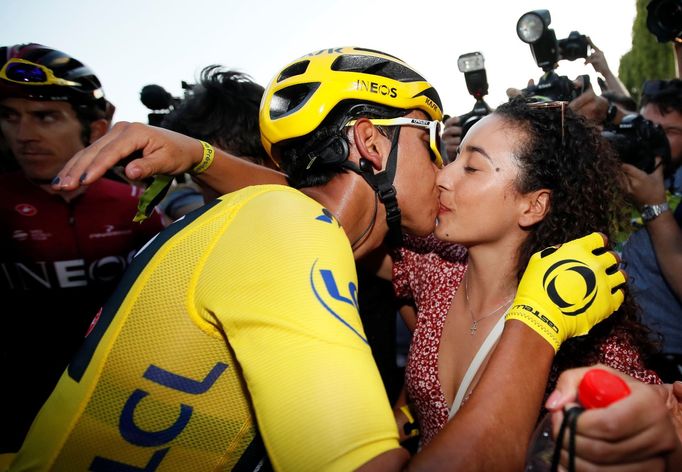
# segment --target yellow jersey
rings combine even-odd
[[[289,187],[271,185],[252,187],[224,196],[170,225],[137,254],[117,290],[97,316],[80,352],[72,361],[37,417],[9,471],[170,471],[257,470],[263,466],[286,471],[350,471],[387,450],[399,447],[397,431],[387,396],[362,328],[358,312],[355,265],[348,239],[334,216],[311,198]]]

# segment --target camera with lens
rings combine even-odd
[[[550,28],[551,16],[548,10],[536,10],[525,13],[518,21],[516,28],[517,34],[522,41],[530,45],[531,51],[536,63],[544,72],[537,85],[521,90],[525,96],[554,100],[565,100],[570,101],[578,96],[589,87],[589,75],[582,75],[583,84],[581,88],[576,88],[573,82],[567,76],[560,76],[554,72],[560,60],[566,60],[573,61],[579,58],[587,58],[588,54],[589,42],[586,36],[576,31],[572,31],[567,38],[557,40],[554,30]]]
[[[461,138],[463,138],[470,128],[483,117],[490,113],[491,109],[485,101],[483,97],[488,94],[488,88],[487,75],[484,66],[484,57],[479,51],[460,55],[457,62],[460,72],[464,73],[466,85],[469,92],[476,100],[473,109],[469,112],[459,116],[459,121],[462,128]]]
[[[547,71],[540,79],[538,84],[522,89],[522,93],[527,97],[532,97],[543,100],[547,100],[570,101],[576,98],[590,87],[590,79],[589,75],[581,75],[582,85],[577,88],[574,82],[565,76],[560,76],[552,71]]]
[[[647,6],[647,28],[657,39],[660,43],[677,40],[682,40],[682,0],[652,0]]]
[[[160,126],[166,116],[181,104],[183,100],[192,94],[193,85],[182,80],[181,85],[184,93],[182,98],[173,96],[161,86],[156,84],[147,85],[142,88],[140,94],[140,101],[153,112],[148,114],[148,124],[155,126]]]
[[[653,172],[655,168],[655,157],[660,156],[665,169],[667,168],[671,158],[671,153],[669,143],[665,133],[661,126],[654,123],[638,114],[625,115],[619,125],[614,125],[602,131],[602,136],[609,141],[616,151],[619,158],[623,163],[631,164],[647,173]]]

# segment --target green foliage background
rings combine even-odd
[[[618,73],[619,77],[634,98],[638,103],[642,84],[646,79],[670,79],[675,77],[675,67],[672,43],[659,43],[654,35],[649,32],[646,25],[647,17],[647,6],[650,0],[635,0],[637,5],[637,12],[632,30],[632,46],[630,51],[621,57]]]

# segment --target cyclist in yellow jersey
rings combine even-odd
[[[57,470],[122,470],[123,465],[148,470],[254,470],[262,458],[249,399],[253,399],[259,425],[276,470],[351,470],[383,451],[396,447],[395,428],[380,381],[366,382],[378,376],[357,315],[355,265],[347,240],[337,221],[321,205],[289,187],[261,186],[231,194],[174,224],[139,253],[124,281],[93,327],[82,350],[60,380],[59,393],[47,403],[29,442],[21,453]],[[312,422],[308,419],[326,416],[333,422]],[[363,408],[351,408],[346,405],[361,404]],[[308,355],[323,351],[326,356]]]
[[[353,260],[377,248],[386,239],[399,242],[402,228],[420,236],[432,232],[437,209],[435,175],[443,160],[438,141],[441,106],[436,90],[406,63],[386,54],[359,48],[337,48],[310,53],[283,68],[268,86],[261,106],[260,127],[265,148],[299,190],[276,185],[252,187],[227,195],[174,223],[138,254],[116,296],[104,307],[85,343],[34,422],[26,441],[9,470],[26,470],[267,470],[399,470],[407,465],[408,453],[399,446],[395,422],[357,314],[357,285]],[[518,288],[517,301],[529,316],[509,321],[483,379],[458,417],[442,432],[445,443],[436,440],[408,466],[422,471],[448,467],[447,455],[470,448],[473,428],[495,428],[502,418],[506,427],[533,428],[535,403],[540,403],[545,385],[536,379],[548,374],[555,348],[535,331],[556,330],[558,343],[606,318],[622,302],[622,293],[614,288],[624,280],[621,272],[606,274],[616,261],[612,253],[598,253],[604,240],[594,235],[536,255]],[[227,156],[218,150],[215,162],[197,141],[168,131],[123,123],[72,161],[54,182],[56,188],[66,189],[93,181],[101,169],[140,148],[146,161],[176,155],[192,165],[172,165],[158,172],[182,172],[198,165],[207,184],[218,175]],[[542,276],[557,258],[576,258],[590,266],[601,289],[591,308],[578,317],[564,317],[542,287]],[[491,401],[498,380],[519,386],[519,398]],[[470,412],[485,407],[489,414],[472,423]],[[515,361],[524,367],[511,375],[507,366]],[[99,168],[89,166],[97,157]]]

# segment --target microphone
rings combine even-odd
[[[173,104],[173,99],[172,95],[159,85],[151,84],[143,87],[140,93],[140,100],[149,110],[168,110]]]

